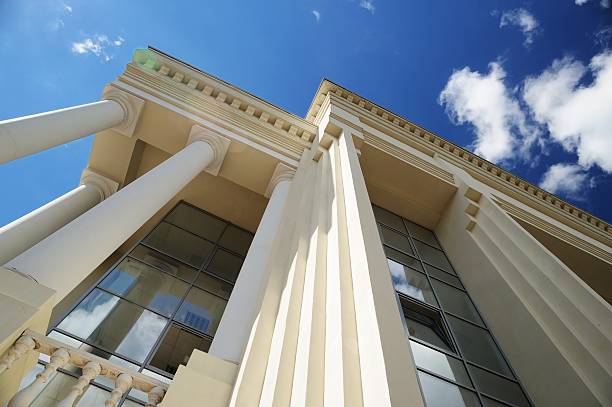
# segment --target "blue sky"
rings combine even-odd
[[[42,0],[36,1],[0,0],[0,92],[0,120],[99,100],[103,86],[121,73],[136,47],[153,46],[303,117],[322,77],[326,77],[460,145],[469,149],[611,222],[612,216],[612,13],[609,0],[499,1],[461,0],[342,0],[216,1],[158,1]],[[0,166],[0,179],[5,195],[0,202],[0,226],[11,221],[76,187],[93,141],[90,137]]]

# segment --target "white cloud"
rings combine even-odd
[[[72,13],[73,9],[70,5],[66,4],[63,4],[63,10],[68,13]]]
[[[593,57],[589,66],[593,79],[589,85],[580,85],[580,81],[587,72],[587,68],[580,62],[568,57],[553,62],[552,66],[536,77],[530,77],[525,80],[523,91],[523,98],[531,110],[536,121],[548,128],[552,140],[561,144],[566,151],[578,154],[578,163],[586,168],[596,165],[608,173],[612,173],[612,51],[605,51]]]
[[[539,186],[552,193],[564,195],[577,199],[582,199],[580,193],[586,188],[590,188],[594,187],[594,181],[581,166],[574,164],[557,163],[551,166],[543,175]]]
[[[602,8],[609,8],[610,6],[610,0],[600,0],[600,2],[599,3]],[[575,0],[575,4],[580,6],[586,4],[586,3],[591,0]]]
[[[317,10],[312,10],[312,14],[313,14],[317,22],[320,21],[320,12]]]
[[[373,14],[375,11],[375,9],[374,0],[360,0],[359,5],[361,7],[367,10]]]
[[[108,47],[120,47],[125,41],[124,37],[119,36],[113,41],[109,40],[108,35],[95,35],[95,36],[86,38],[80,42],[72,42],[71,51],[76,54],[85,54],[90,53],[100,58],[103,62],[109,62],[114,56],[108,52]]]
[[[539,31],[539,23],[536,19],[530,12],[523,8],[519,8],[511,10],[504,11],[501,15],[499,27],[512,26],[519,27],[525,38],[523,45],[527,47],[533,43],[534,37]]]
[[[594,33],[594,39],[596,43],[601,49],[605,49],[609,48],[610,44],[610,40],[612,39],[612,26],[602,28]]]
[[[453,73],[439,96],[439,103],[444,106],[447,114],[451,120],[458,124],[469,123],[474,126],[476,138],[472,146],[476,153],[493,162],[499,162],[515,158],[517,154],[524,158],[528,155],[529,148],[538,136],[537,130],[530,127],[526,122],[525,116],[518,102],[507,88],[504,82],[506,74],[499,62],[491,62],[489,66],[489,73],[484,74],[474,71],[467,67]]]

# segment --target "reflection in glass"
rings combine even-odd
[[[188,284],[159,271],[143,263],[128,257],[121,262],[100,284],[101,287],[141,305],[163,314],[169,317],[176,309],[180,301],[184,296],[188,288]]]
[[[387,245],[403,252],[411,255],[415,255],[413,251],[408,238],[403,235],[385,227],[379,226],[380,235],[383,243]]]
[[[189,231],[214,242],[216,242],[223,231],[225,227],[225,222],[187,204],[181,203],[166,217],[165,221],[169,222],[181,228]]]
[[[473,378],[474,378],[477,389],[483,392],[502,400],[510,402],[518,406],[529,406],[529,403],[522,391],[517,383],[513,382],[474,366],[468,364],[468,368]]]
[[[452,313],[481,325],[483,324],[482,320],[478,314],[472,302],[464,292],[444,283],[432,279],[432,284],[439,299],[444,309]]]
[[[97,289],[95,289],[59,324],[58,328],[74,335],[93,345],[101,347],[110,351],[119,353],[139,362],[143,361],[155,343],[166,323],[166,319],[156,314]]]
[[[460,360],[435,350],[411,340],[410,342],[415,362],[417,366],[423,368],[457,382],[471,387],[470,380],[464,365]]]
[[[233,286],[230,284],[221,280],[210,275],[205,272],[201,272],[198,276],[194,284],[200,287],[205,289],[210,292],[214,293],[224,298],[229,299]]]
[[[396,290],[404,294],[422,301],[427,302],[437,307],[438,305],[433,294],[432,289],[425,275],[401,264],[391,259],[387,259],[388,264],[392,279],[393,284]]]
[[[239,254],[243,256],[246,256],[252,240],[253,238],[253,234],[244,230],[238,228],[232,225],[229,225],[223,234],[219,242],[219,244],[223,247]]]
[[[478,327],[447,314],[447,319],[450,324],[464,356],[467,360],[472,361],[483,366],[500,373],[511,377],[512,375],[507,364],[501,354],[488,331]]]
[[[443,252],[416,240],[413,240],[418,252],[423,260],[428,263],[450,273],[455,274],[448,260]]]
[[[210,263],[207,267],[207,271],[208,271],[226,280],[234,282],[237,277],[243,262],[242,258],[223,250],[217,250],[214,255]]]
[[[189,292],[186,299],[180,307],[175,317],[176,320],[195,329],[210,335],[214,335],[226,305],[226,301],[214,295],[194,287]]]
[[[417,239],[429,244],[433,246],[441,249],[441,248],[433,232],[421,226],[416,224],[409,221],[406,221],[409,230],[411,235]]]
[[[417,338],[425,342],[438,347],[439,348],[449,351],[453,351],[449,345],[447,338],[444,337],[444,333],[435,326],[433,322],[430,325],[412,318],[406,317],[406,322],[410,336]]]
[[[459,279],[453,275],[438,269],[428,264],[424,264],[425,269],[429,275],[439,279],[447,283],[460,288],[464,288]]]
[[[144,242],[153,247],[193,266],[199,268],[208,257],[213,248],[213,244],[188,232],[168,223],[162,222],[145,238]]]
[[[480,404],[475,393],[459,387],[430,375],[420,371],[419,370],[418,374],[426,403],[427,407],[479,407]]]
[[[186,365],[193,350],[198,349],[207,353],[211,343],[210,339],[197,336],[180,328],[173,324],[167,333],[159,346],[150,363],[154,367],[174,375],[180,364]]]
[[[130,253],[130,256],[169,274],[190,282],[192,281],[196,274],[197,270],[157,251],[149,248],[145,246],[139,245]]]
[[[417,259],[385,246],[384,249],[386,256],[387,257],[405,265],[413,268],[420,271],[423,271],[421,264],[421,262]]]
[[[403,221],[400,217],[382,208],[375,206],[373,206],[374,215],[377,221],[403,233],[407,234]]]

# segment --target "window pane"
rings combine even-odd
[[[449,322],[465,358],[500,373],[508,376],[512,376],[507,364],[501,354],[489,333],[483,329],[461,320],[453,317],[447,314],[447,319]]]
[[[105,289],[139,304],[163,314],[169,317],[175,311],[179,303],[186,293],[188,288],[188,284],[131,258],[126,258],[100,283],[100,287]]]
[[[233,287],[232,285],[210,275],[205,272],[201,272],[195,282],[195,285],[205,289],[210,292],[214,293],[224,298],[229,299]]]
[[[427,302],[437,307],[438,305],[433,294],[432,289],[425,275],[401,264],[391,259],[387,259],[394,287],[397,291],[422,301]]]
[[[384,247],[384,250],[387,257],[405,265],[413,268],[420,271],[423,271],[421,264],[419,260],[413,257],[404,254],[398,251],[388,247]]]
[[[374,215],[377,221],[404,233],[407,233],[402,219],[398,216],[386,210],[376,206],[373,206]]]
[[[456,277],[427,264],[425,264],[425,269],[429,275],[437,278],[450,284],[460,288],[464,288],[459,279]]]
[[[206,268],[209,272],[217,275],[222,278],[229,281],[235,281],[242,265],[243,258],[235,255],[223,250],[217,250],[214,255],[210,263]]]
[[[175,374],[180,364],[186,365],[193,350],[198,349],[207,353],[211,343],[210,339],[198,336],[184,330],[173,324],[167,333],[150,363],[152,366],[165,371],[171,374]]]
[[[130,253],[130,257],[138,259],[158,269],[187,281],[191,282],[197,273],[197,270],[182,263],[163,254],[145,246],[139,245]]]
[[[457,382],[471,387],[471,383],[463,362],[460,360],[413,341],[410,341],[410,343],[415,361],[417,366],[428,370]]]
[[[415,240],[414,242],[418,252],[423,260],[428,263],[450,273],[455,274],[448,260],[443,252],[425,244]]]
[[[433,326],[425,324],[414,319],[410,318],[405,318],[410,336],[417,338],[432,345],[436,346],[440,348],[448,351],[452,351],[452,350],[445,340],[440,336],[440,333],[434,330]]]
[[[95,289],[59,324],[58,328],[75,335],[93,345],[98,346],[110,351],[119,353],[140,362],[144,361],[163,329],[167,320],[160,316],[105,292]]]
[[[206,333],[212,336],[216,330],[224,310],[227,302],[220,298],[197,288],[192,288],[187,297],[179,309],[175,317],[176,320],[202,332]]]
[[[246,231],[238,228],[234,226],[230,225],[223,234],[219,243],[221,246],[244,256],[246,255],[250,246],[251,242],[253,238],[253,234]]]
[[[466,294],[466,293],[444,283],[432,279],[432,284],[440,302],[445,310],[476,323],[482,325],[483,323],[474,306]]]
[[[483,399],[483,403],[485,407],[508,407],[508,405],[507,404],[503,404],[494,400],[488,398],[483,396],[482,399]]]
[[[481,406],[475,393],[459,387],[430,375],[420,371],[418,373],[424,396],[427,407],[476,407]]]
[[[408,238],[403,235],[385,227],[379,226],[381,237],[383,243],[389,246],[408,254],[415,255],[413,251]]]
[[[530,405],[523,392],[518,384],[493,374],[477,367],[468,364],[468,368],[476,383],[475,383],[478,390],[505,401],[510,402],[518,406],[528,406]]]
[[[209,255],[213,248],[213,244],[190,233],[167,223],[161,222],[144,241],[147,244],[195,267],[199,268]]]
[[[207,239],[216,242],[223,231],[225,227],[226,223],[204,212],[186,204],[179,204],[165,219],[166,221],[171,223]]]
[[[409,230],[411,235],[416,238],[437,248],[441,248],[433,232],[421,226],[416,224],[409,221],[406,221]]]

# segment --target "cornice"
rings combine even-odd
[[[306,116],[306,120],[316,124],[321,120],[321,108],[329,94],[329,101],[340,104],[351,111],[359,117],[371,122],[385,129],[388,134],[392,134],[401,141],[411,145],[416,144],[422,148],[431,150],[443,158],[462,168],[494,188],[503,191],[511,191],[513,196],[519,196],[521,201],[539,210],[543,208],[552,216],[572,225],[577,225],[579,229],[586,234],[609,245],[612,235],[612,225],[601,219],[579,208],[501,168],[492,163],[397,115],[332,82],[325,80],[321,84]]]

